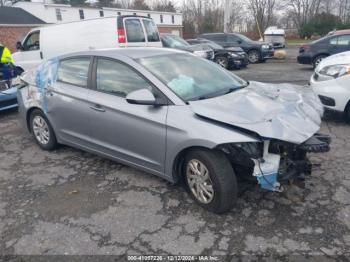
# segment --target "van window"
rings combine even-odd
[[[59,65],[58,72],[57,81],[59,81],[73,85],[75,85],[81,87],[87,87],[88,71],[89,71],[90,59],[89,57],[85,57],[81,58],[73,58],[65,60],[62,60]]]
[[[122,97],[126,97],[130,92],[145,88],[152,89],[151,85],[144,79],[139,75],[132,69],[125,65],[116,61],[105,59],[99,58],[97,64],[97,73],[96,86],[97,90],[115,95]]]
[[[23,45],[23,50],[26,51],[39,50],[40,48],[40,31],[36,31],[32,33],[31,33],[26,39]]]
[[[125,22],[125,26],[127,38],[127,42],[145,42],[145,37],[143,29],[141,23],[139,19],[126,19]]]
[[[84,18],[84,10],[80,9],[79,10],[79,15],[81,20],[85,19]]]
[[[156,42],[160,41],[159,35],[158,33],[158,29],[154,22],[152,20],[144,19],[143,18],[143,23],[146,31],[147,39],[148,42]]]
[[[55,9],[56,15],[57,22],[58,21],[62,21],[62,17],[61,10],[58,8]]]

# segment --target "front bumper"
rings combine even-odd
[[[270,49],[266,50],[262,49],[261,51],[261,55],[262,59],[266,59],[273,58],[274,56],[274,49]]]
[[[328,76],[321,75],[315,72],[310,80],[310,85],[314,92],[314,93],[318,95],[324,107],[328,109],[338,111],[343,113],[347,105],[350,100],[350,76],[344,76],[339,78],[335,78]]]

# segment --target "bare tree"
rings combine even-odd
[[[288,4],[291,9],[291,13],[298,30],[301,30],[302,27],[319,13],[320,11],[322,0],[288,0]]]
[[[259,31],[258,32],[261,38],[263,36],[262,35],[266,28],[271,25],[276,24],[277,21],[276,16],[276,12],[278,8],[279,10],[279,1],[275,0],[249,0],[248,3],[248,9],[250,12],[255,21],[255,31]]]

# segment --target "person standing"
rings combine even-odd
[[[14,61],[11,54],[10,50],[5,46],[0,43],[0,71],[2,74],[2,79],[0,79],[0,80],[4,80],[8,87],[12,86],[11,85],[11,80],[14,76]]]

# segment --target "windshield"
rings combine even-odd
[[[247,85],[246,81],[236,76],[210,61],[199,58],[189,54],[173,54],[142,58],[136,60],[142,65],[164,83],[176,94],[185,101],[204,99],[226,94]]]
[[[188,43],[183,39],[182,38],[175,35],[166,35],[162,37],[164,42],[166,43],[167,47],[175,48],[176,47],[189,46],[189,43]]]

